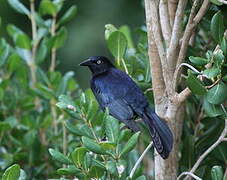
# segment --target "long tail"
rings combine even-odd
[[[172,133],[170,129],[165,122],[161,120],[155,112],[150,108],[146,108],[146,112],[144,113],[142,118],[145,123],[148,127],[149,131],[151,135],[154,146],[163,159],[169,158],[168,157],[170,152],[171,152],[173,144],[173,137]]]

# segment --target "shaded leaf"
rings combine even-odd
[[[140,132],[138,132],[134,134],[128,141],[124,147],[120,154],[120,156],[122,156],[127,153],[129,152],[135,147],[138,140],[138,138],[140,134]]]
[[[221,166],[213,166],[211,170],[211,174],[212,180],[222,180],[223,178],[223,171]]]
[[[67,164],[72,164],[71,160],[69,158],[58,151],[51,148],[49,148],[49,152],[52,157],[56,160],[62,163]]]
[[[190,56],[189,59],[189,61],[196,65],[201,65],[199,66],[206,65],[209,61],[207,59],[199,57]]]
[[[119,61],[122,59],[125,53],[127,46],[127,40],[125,36],[122,32],[118,31],[114,31],[116,32],[111,33],[107,41],[107,44],[109,49],[115,58]]]
[[[91,139],[86,137],[82,137],[82,141],[85,147],[91,151],[98,154],[107,154],[105,150],[100,146],[102,145],[100,145]]]
[[[104,174],[104,169],[101,168],[97,166],[92,166],[89,172],[89,176],[97,179],[101,178]]]
[[[77,7],[78,6],[74,5],[69,8],[71,9],[68,9],[64,15],[63,15],[59,21],[60,26],[61,25],[66,23],[73,19],[76,15],[77,11]]]
[[[202,84],[195,76],[195,75],[192,74],[190,70],[189,73],[189,74],[186,81],[187,85],[191,91],[195,94],[200,95],[204,95],[207,91],[206,89]]]
[[[52,1],[48,0],[42,0],[40,4],[39,11],[42,15],[50,15],[55,16],[57,12],[57,7]]]
[[[86,154],[87,151],[88,153],[88,150],[84,147],[78,147],[80,148],[76,148],[71,154],[72,159],[75,165],[79,167],[81,167],[83,162],[84,162],[84,158]]]
[[[76,175],[82,172],[81,171],[81,170],[77,168],[74,166],[70,166],[66,168],[61,168],[57,170],[57,173],[61,175]]]
[[[216,41],[217,43],[221,43],[224,33],[224,29],[223,14],[222,16],[221,11],[218,11],[213,17],[211,21],[211,33],[213,37]]]
[[[25,34],[20,33],[20,35],[19,33],[16,37],[16,43],[15,41],[16,44],[19,48],[28,49],[28,50],[31,49],[31,41],[27,35]]]
[[[111,116],[106,116],[105,121],[105,131],[107,138],[108,136],[108,141],[112,142],[117,143],[118,139],[118,137],[120,133],[119,131],[120,131],[119,121],[113,117]]]
[[[227,85],[224,83],[222,82],[218,84],[211,88],[207,93],[207,100],[212,104],[220,104],[226,100],[227,98]]]
[[[29,16],[30,14],[29,10],[18,0],[8,0],[8,2],[13,9],[18,12],[22,14],[24,14]]]

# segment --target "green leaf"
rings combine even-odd
[[[105,27],[105,39],[108,40],[110,35],[114,32],[118,30],[117,29],[114,25],[110,24],[106,24]]]
[[[0,67],[4,65],[7,61],[7,59],[9,55],[10,51],[10,47],[3,38],[2,40],[1,38],[0,47]]]
[[[111,52],[115,58],[119,61],[122,60],[123,57],[125,53],[127,46],[127,40],[125,36],[122,32],[118,31],[116,31],[112,33],[111,34],[108,39],[107,42],[108,47]]]
[[[77,7],[78,6],[74,5],[69,9],[68,9],[64,15],[63,15],[59,21],[59,24],[62,25],[68,22],[73,19],[76,15],[77,11]]]
[[[15,43],[19,48],[28,49],[28,50],[31,49],[31,41],[27,35],[25,34],[18,34],[16,37],[16,42]]]
[[[11,127],[9,123],[7,122],[6,122],[2,121],[4,122],[0,121],[0,132],[6,131],[11,129]]]
[[[221,72],[221,70],[217,68],[210,68],[212,69],[207,69],[203,71],[203,74],[207,76],[207,78],[211,79],[218,76]]]
[[[2,180],[18,180],[20,176],[20,166],[17,164],[15,164],[13,165],[8,168],[7,168],[2,177]]]
[[[118,171],[117,170],[116,163],[112,161],[108,161],[106,164],[106,168],[107,170],[111,175],[118,176]]]
[[[104,169],[99,167],[100,166],[92,166],[89,172],[89,177],[98,179],[102,177],[104,174]]]
[[[126,38],[128,43],[128,47],[130,48],[134,48],[134,45],[132,37],[130,28],[128,27],[130,26],[124,25],[120,27],[119,30],[120,32],[121,30],[122,34],[123,32]]]
[[[91,139],[86,137],[82,137],[82,141],[85,147],[89,150],[97,154],[107,154],[107,152],[100,146],[102,145],[100,145]]]
[[[42,41],[38,49],[36,56],[36,60],[37,64],[38,64],[42,63],[45,59],[47,55],[48,52],[46,42],[44,41]]]
[[[112,142],[117,143],[118,139],[118,137],[120,133],[119,130],[120,132],[119,122],[118,120],[111,116],[107,116],[105,119],[105,130],[108,140],[108,141]]]
[[[191,71],[189,71],[189,74],[187,78],[186,83],[190,90],[195,94],[200,95],[204,95],[207,91],[206,89],[202,84],[196,77],[197,76],[193,75]]]
[[[29,16],[30,14],[29,10],[18,0],[8,0],[8,2],[13,9],[18,12],[22,14],[24,14]]]
[[[207,116],[212,117],[214,117],[219,116],[223,114],[223,112],[219,105],[215,105],[210,103],[206,100],[206,97],[203,102],[203,108],[207,115]]]
[[[131,151],[136,145],[138,140],[138,138],[140,134],[140,132],[138,132],[134,134],[128,141],[124,147],[121,153],[120,152],[120,156],[122,156],[127,153]]]
[[[212,180],[222,180],[223,178],[223,170],[221,166],[213,166],[211,170],[211,174]]]
[[[60,175],[76,175],[82,172],[81,171],[81,170],[77,168],[74,166],[70,166],[66,168],[61,168],[57,170],[57,173]]]
[[[209,61],[207,59],[199,57],[190,56],[189,59],[189,61],[193,63],[194,65],[198,65],[201,66],[206,65]]]
[[[64,27],[62,27],[57,33],[55,37],[53,39],[53,48],[57,48],[57,49],[63,46],[67,38],[67,29]]]
[[[219,50],[214,51],[214,63],[215,67],[220,68],[221,68],[224,63],[225,59],[225,57],[222,50],[221,49],[217,49]]]
[[[75,165],[79,167],[81,167],[84,160],[84,158],[86,154],[87,151],[88,153],[88,150],[84,147],[78,147],[80,148],[76,148],[71,154],[72,159]]]
[[[223,39],[221,43],[221,49],[226,57],[227,55],[227,41],[223,36]]]
[[[214,4],[219,6],[223,4],[223,3],[218,0],[210,0],[210,2],[212,2]]]
[[[222,82],[218,84],[211,88],[207,93],[207,100],[212,104],[220,104],[226,100],[227,98],[227,85],[224,83]]]
[[[69,158],[58,151],[51,148],[49,148],[49,152],[54,159],[62,163],[67,164],[72,164],[71,160]]]
[[[67,93],[66,92],[66,91],[68,84],[69,80],[74,76],[74,72],[72,71],[70,71],[66,73],[62,79],[58,87],[58,89],[56,93],[57,97],[58,96],[61,94]]]
[[[72,133],[78,136],[85,136],[91,138],[93,138],[93,135],[91,130],[87,125],[83,124],[78,124],[75,126],[68,122],[66,122],[65,125],[68,130]]]
[[[222,39],[223,39],[224,31],[224,27],[223,14],[222,16],[221,11],[218,11],[213,17],[211,21],[211,33],[213,37],[216,41],[217,43],[221,43]]]
[[[146,180],[146,177],[143,175],[137,178],[135,179],[138,180]]]
[[[55,16],[57,12],[57,7],[52,1],[48,0],[42,0],[40,4],[39,11],[42,15],[50,15]]]

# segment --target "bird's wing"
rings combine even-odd
[[[113,68],[113,69],[104,75],[93,78],[91,82],[91,87],[96,97],[96,98],[100,105],[102,109],[108,107],[111,114],[118,119],[129,119],[133,117],[134,113],[138,111],[137,109],[140,109],[140,106],[144,106],[144,103],[147,103],[146,99],[143,94],[142,92],[132,79],[125,73],[117,69]]]

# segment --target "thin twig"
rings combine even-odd
[[[199,71],[191,65],[187,63],[182,63],[179,65],[178,66],[175,71],[173,79],[173,85],[176,90],[177,86],[177,81],[179,74],[181,71],[181,67],[185,66],[189,68],[193,71],[199,74],[201,74],[201,72]]]
[[[152,147],[153,143],[152,141],[151,141],[142,154],[136,162],[131,172],[130,173],[129,177],[132,178],[136,170],[144,157],[150,148]]]
[[[205,159],[207,155],[219,145],[223,140],[227,134],[227,113],[223,104],[221,104],[221,106],[224,112],[226,117],[225,120],[225,126],[221,134],[215,143],[208,148],[199,158],[194,165],[190,171],[190,173],[194,173],[199,166],[201,162]],[[186,176],[185,180],[187,178]]]
[[[180,180],[180,178],[186,175],[188,175],[192,177],[197,180],[203,180],[201,178],[190,172],[184,172],[180,174],[177,178],[177,180]]]
[[[209,0],[204,0],[203,4],[202,5],[197,14],[196,13],[196,9],[200,0],[195,0],[192,7],[189,17],[188,23],[187,23],[185,31],[183,37],[182,44],[180,50],[178,59],[177,64],[177,66],[182,63],[185,58],[187,49],[188,47],[190,38],[195,29],[195,28],[201,20],[204,15],[206,11],[209,7]]]
[[[51,62],[50,69],[49,67],[50,72],[53,72],[55,70],[56,64],[56,48],[52,48],[51,51]],[[51,29],[51,35],[52,37],[55,36],[56,26],[56,15],[53,16],[53,17]]]

